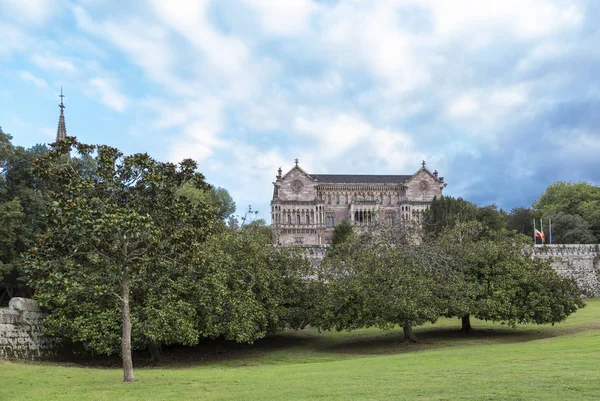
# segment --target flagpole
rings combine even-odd
[[[552,243],[552,229],[551,218],[549,218],[549,239],[551,245]]]
[[[542,234],[542,239],[541,237],[542,243],[542,245],[544,245],[544,241],[545,242],[543,238],[543,220],[544,219],[540,218],[540,231]]]
[[[537,245],[536,235],[535,235],[536,233],[535,218],[533,220],[533,226],[534,230],[533,233],[534,245]]]

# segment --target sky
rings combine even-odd
[[[210,184],[228,189],[242,215],[249,205],[268,221],[273,182],[279,167],[288,172],[297,157],[304,171],[322,174],[414,174],[426,159],[428,168],[438,170],[448,184],[445,193],[485,205],[494,203],[506,210],[529,205],[554,181],[586,181],[600,185],[600,2],[593,0],[319,0],[137,0],[0,0],[0,126],[14,137],[13,143],[27,147],[55,141],[59,110],[59,92],[63,86],[67,132],[83,142],[115,146],[126,153],[146,152],[159,160],[177,162],[184,158],[194,158]]]

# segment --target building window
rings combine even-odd
[[[307,212],[306,217],[306,223],[307,225],[310,224],[310,216]]]
[[[327,196],[327,203],[330,204],[331,204],[331,196],[329,193]]]
[[[345,198],[345,204],[348,204],[348,196],[346,193]]]
[[[330,228],[334,226],[334,217],[330,215],[326,217],[326,225],[329,229]]]
[[[339,206],[340,202],[340,196],[338,195],[336,195],[336,204],[338,204]]]
[[[291,225],[291,215],[288,214],[287,217],[287,224],[290,225]]]
[[[296,217],[296,224],[299,225],[301,224],[301,219],[300,214],[297,214]]]

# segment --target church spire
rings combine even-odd
[[[57,142],[65,139],[66,135],[67,135],[65,122],[64,115],[64,109],[65,107],[63,103],[63,99],[65,96],[63,95],[62,86],[61,87],[61,94],[58,96],[61,98],[61,102],[59,106],[60,110],[60,113],[56,140]]]

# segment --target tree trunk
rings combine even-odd
[[[148,348],[150,352],[152,361],[158,361],[161,359],[162,355],[162,349],[160,345],[152,342],[148,344]]]
[[[405,340],[408,341],[415,343],[418,342],[418,341],[412,329],[412,326],[408,324],[405,324],[403,327],[404,332]]]
[[[122,287],[122,355],[124,375],[124,382],[134,382],[135,380],[133,372],[132,351],[131,346],[131,320],[129,303],[130,285],[129,279],[124,277]]]
[[[467,333],[471,331],[472,329],[470,322],[470,314],[466,314],[461,317],[462,324],[461,331]]]

